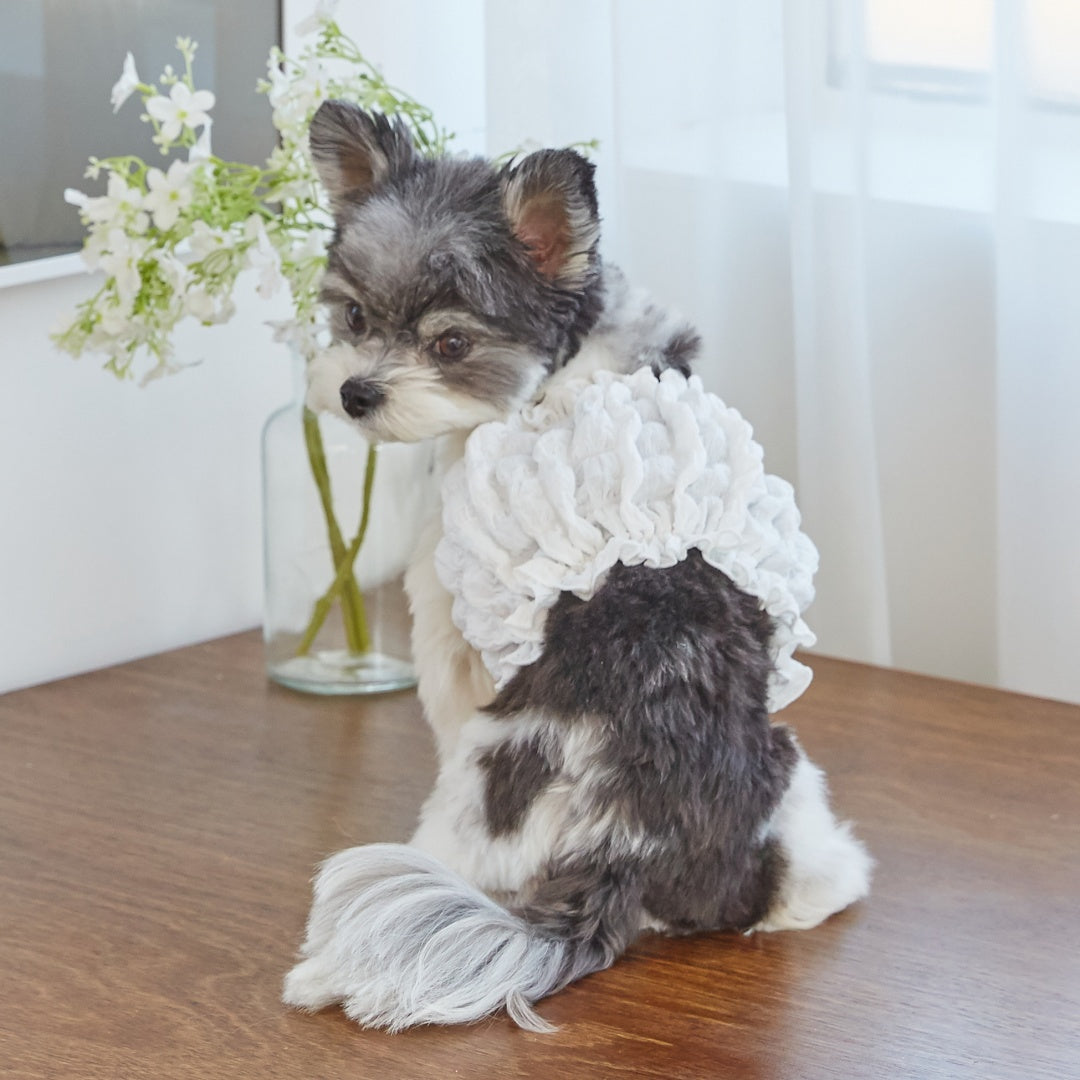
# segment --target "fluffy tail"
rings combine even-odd
[[[606,889],[593,898],[623,925],[616,928],[595,907],[571,928],[564,904],[547,912],[530,910],[529,921],[502,907],[426,853],[403,845],[377,844],[344,850],[324,863],[315,881],[314,896],[301,961],[285,979],[284,1002],[311,1011],[340,1002],[349,1016],[364,1025],[397,1030],[419,1024],[455,1024],[476,1021],[504,1007],[518,1026],[535,1031],[553,1030],[530,1005],[584,974],[612,964],[631,930],[629,909]]]

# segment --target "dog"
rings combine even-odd
[[[339,1003],[360,1024],[397,1030],[419,1024],[466,1024],[503,1009],[524,1029],[549,1030],[532,1005],[579,977],[609,967],[643,931],[679,934],[811,927],[867,894],[872,860],[829,807],[824,779],[786,726],[771,722],[767,706],[772,624],[759,603],[694,552],[669,568],[615,564],[589,600],[563,593],[547,614],[541,654],[500,688],[457,626],[435,560],[443,525],[436,513],[406,573],[420,699],[438,745],[439,775],[410,845],[374,843],[330,857],[317,876],[302,959],[286,978],[284,1001],[308,1011]],[[310,128],[310,151],[336,220],[322,291],[335,342],[311,367],[309,403],[350,419],[375,441],[439,439],[446,469],[462,456],[469,433],[488,421],[502,421],[594,367],[688,374],[700,340],[690,325],[628,289],[620,273],[599,258],[599,213],[591,164],[572,150],[542,150],[499,168],[481,159],[420,157],[405,126],[341,101],[322,104]]]

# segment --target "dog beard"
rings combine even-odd
[[[471,390],[452,388],[434,367],[403,359],[399,361],[385,360],[376,366],[362,364],[358,351],[347,345],[337,345],[326,350],[313,359],[308,368],[307,406],[314,412],[328,411],[350,423],[358,423],[365,435],[378,442],[412,442],[434,437],[456,430],[469,430],[484,422],[501,419],[530,400],[545,377],[546,370],[541,360],[527,356],[516,358],[518,373],[514,395],[509,398],[503,393],[484,395],[483,368],[473,376]],[[349,415],[342,404],[341,387],[356,376],[370,379],[382,392],[381,402],[359,421]]]

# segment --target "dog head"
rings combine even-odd
[[[340,101],[322,104],[310,128],[310,146],[318,174],[330,198],[336,226],[321,295],[329,309],[334,345],[315,361],[309,374],[309,404],[352,418],[377,440],[412,441],[502,418],[532,398],[545,378],[569,358],[597,318],[600,307],[599,221],[592,166],[573,150],[540,151],[500,170],[482,159],[424,158],[416,152],[406,126]]]

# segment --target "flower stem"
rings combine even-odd
[[[354,654],[365,654],[371,646],[363,598],[352,569],[361,543],[356,541],[346,548],[334,512],[328,467],[317,416],[305,407],[303,415],[304,436],[310,465],[326,522],[335,575],[331,589],[317,602],[297,650],[297,655],[307,655],[334,599],[340,594],[344,630],[349,651]],[[374,464],[374,447],[369,449],[365,480],[362,527],[366,532],[366,523],[369,513]]]
[[[369,524],[376,460],[376,449],[374,445],[369,445],[366,461],[361,520],[356,534],[340,559],[335,556],[336,575],[333,581],[325,593],[315,602],[311,619],[296,655],[305,655],[327,616],[335,599],[341,594],[343,612],[345,609],[349,586],[357,588],[352,572],[352,566],[363,543]],[[370,637],[362,620],[363,604],[360,597],[361,624],[365,640],[364,652],[370,648]]]

